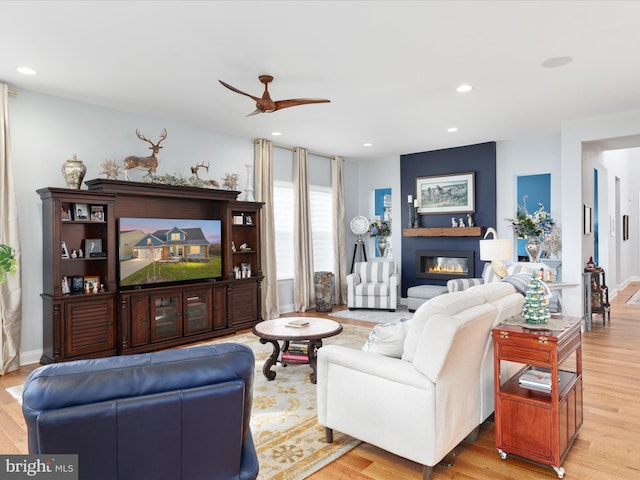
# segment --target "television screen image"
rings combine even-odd
[[[170,283],[183,283],[200,280],[214,280],[222,277],[222,220],[157,219],[153,218],[123,218],[119,219],[119,287],[139,287]]]

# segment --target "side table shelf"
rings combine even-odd
[[[561,466],[583,423],[582,354],[581,343],[581,319],[564,317],[570,324],[566,329],[559,331],[542,330],[515,325],[499,325],[492,330],[494,345],[495,433],[496,446],[502,459],[512,454],[551,466],[559,478],[563,478],[564,470]],[[549,389],[526,387],[520,384],[520,376],[531,369],[550,373],[551,384]],[[503,362],[522,365],[515,375],[500,375],[508,369]]]

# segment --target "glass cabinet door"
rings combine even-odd
[[[200,332],[212,330],[211,312],[210,289],[196,291],[184,291],[185,320],[184,324],[185,330],[185,335]]]
[[[154,295],[151,297],[152,317],[153,323],[151,327],[151,335],[152,341],[163,340],[169,338],[180,337],[182,334],[182,310],[180,296],[176,295]]]

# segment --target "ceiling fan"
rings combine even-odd
[[[260,75],[259,78],[260,82],[264,84],[265,88],[264,92],[261,98],[252,95],[242,91],[220,80],[220,83],[227,88],[235,92],[252,98],[256,103],[256,110],[246,116],[254,115],[260,113],[270,113],[285,108],[307,104],[320,103],[328,103],[331,101],[327,99],[312,99],[308,98],[302,99],[293,99],[274,101],[271,98],[268,89],[268,84],[273,81],[273,77],[269,75]]]

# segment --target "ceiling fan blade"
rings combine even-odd
[[[308,104],[323,103],[330,103],[330,100],[326,99],[290,99],[286,100],[275,101],[275,105],[276,106],[275,110],[279,110],[285,108],[302,105]]]
[[[226,83],[221,80],[219,80],[220,83],[227,88],[235,92],[249,97],[256,101],[260,100],[260,98],[247,93],[240,90]]]

